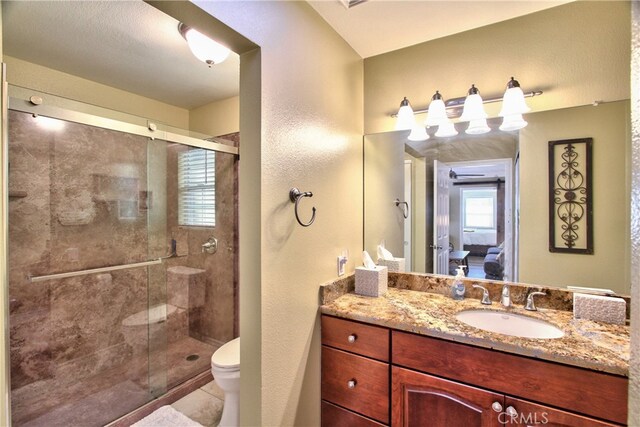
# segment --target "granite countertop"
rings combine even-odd
[[[483,306],[477,298],[467,298],[461,301],[456,301],[447,296],[435,293],[401,289],[390,287],[385,295],[377,298],[358,295],[351,291],[320,307],[322,313],[348,319],[355,320],[419,334],[535,358],[621,375],[628,376],[628,369],[630,350],[630,330],[629,326],[608,324],[573,318],[573,313],[569,311],[539,308],[536,312],[526,311],[521,304],[506,308],[495,302],[490,306]],[[547,321],[564,331],[564,337],[555,339],[530,339],[489,332],[468,325],[456,319],[456,313],[471,309],[507,311]]]

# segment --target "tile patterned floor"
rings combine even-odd
[[[221,417],[223,406],[223,393],[213,381],[198,389],[181,399],[173,403],[171,406],[193,420],[196,421],[206,427],[214,427],[218,425]]]

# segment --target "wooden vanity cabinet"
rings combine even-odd
[[[531,426],[575,427],[600,427],[625,425],[627,417],[627,395],[628,379],[624,377],[419,335],[322,315],[322,426],[378,427],[382,425],[440,427]]]
[[[322,340],[322,364],[321,382],[322,410],[322,426],[331,427],[343,426],[347,427],[354,426],[371,427],[389,424],[389,401],[390,379],[389,351],[390,333],[389,329],[326,316],[322,316],[321,322]]]

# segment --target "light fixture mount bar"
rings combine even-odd
[[[451,98],[445,102],[445,110],[453,110],[458,109],[463,107],[466,97],[460,97],[458,98]],[[493,103],[502,101],[504,97],[500,96],[499,97],[495,97],[483,99],[483,104]],[[537,90],[538,91],[525,92],[523,97],[528,98],[542,95],[543,91]],[[413,110],[414,114],[427,113],[429,108],[422,108]],[[395,112],[390,114],[390,117],[394,118],[397,117],[397,112]]]

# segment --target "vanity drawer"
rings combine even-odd
[[[355,413],[342,408],[325,401],[322,401],[321,409],[322,413],[321,418],[321,427],[384,427],[384,425]]]
[[[389,365],[384,363],[328,347],[322,345],[322,368],[321,391],[322,399],[344,407],[386,424],[389,420]]]
[[[558,407],[622,424],[626,423],[627,415],[627,396],[628,378],[509,354],[501,352],[393,330],[392,337],[392,363],[398,365],[478,386],[507,394]]]
[[[389,329],[323,315],[321,321],[322,344],[376,359],[383,361],[389,361]]]

